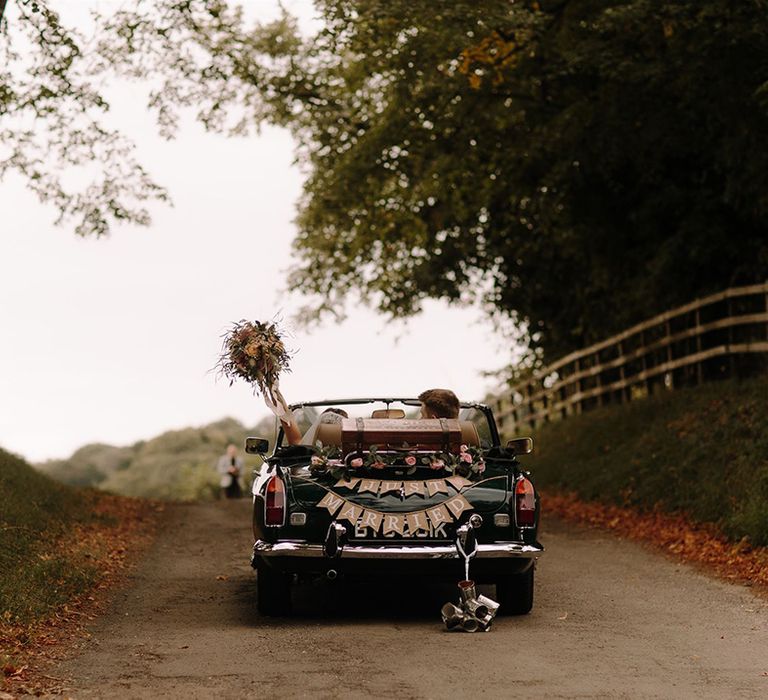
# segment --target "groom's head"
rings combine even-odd
[[[431,389],[423,392],[417,397],[421,403],[421,418],[441,418],[454,419],[458,418],[460,406],[459,401],[454,392],[446,389]]]

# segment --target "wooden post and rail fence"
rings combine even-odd
[[[725,290],[663,313],[583,350],[574,352],[537,371],[529,378],[500,391],[487,401],[493,409],[501,432],[506,437],[607,404],[629,401],[663,391],[721,378],[747,376],[768,367],[768,282]]]

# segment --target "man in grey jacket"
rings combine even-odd
[[[233,444],[229,444],[225,454],[220,457],[217,462],[216,469],[220,476],[220,484],[223,493],[226,498],[240,498],[242,495],[242,490],[240,482],[240,477],[244,466],[242,458],[237,455],[237,447]]]

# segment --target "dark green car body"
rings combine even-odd
[[[461,413],[482,422],[484,473],[474,476],[471,485],[460,490],[471,507],[455,520],[410,535],[391,532],[387,536],[348,522],[340,522],[318,504],[330,491],[357,505],[384,513],[403,514],[444,504],[455,492],[405,497],[401,490],[380,495],[339,488],[337,477],[327,473],[313,473],[309,468],[314,451],[310,445],[282,446],[283,432],[278,434],[277,447],[266,459],[253,484],[253,528],[255,540],[252,561],[259,578],[259,608],[266,614],[284,614],[290,607],[290,588],[292,581],[323,576],[330,578],[345,575],[397,576],[411,575],[449,581],[464,579],[464,560],[457,549],[457,529],[473,518],[473,533],[478,545],[470,566],[470,577],[480,583],[495,583],[507,613],[526,613],[532,606],[534,565],[544,548],[537,542],[540,504],[529,473],[524,470],[513,447],[502,446],[491,410],[483,404],[464,403]],[[427,480],[451,474],[437,472],[421,464],[415,468],[389,466],[385,471],[362,468],[355,473],[361,478]],[[284,493],[284,513],[281,523],[269,525],[264,521],[267,491],[277,478]],[[388,399],[384,398],[298,404],[291,409],[331,405],[348,407],[400,403],[406,406],[419,405],[416,399]],[[517,522],[516,487],[525,480],[536,506],[525,525]]]

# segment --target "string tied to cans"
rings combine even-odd
[[[474,514],[466,524],[458,528],[456,543],[457,552],[464,562],[465,579],[458,583],[458,605],[448,602],[441,609],[442,618],[447,630],[452,631],[461,631],[473,633],[478,631],[489,632],[499,608],[499,603],[484,595],[478,595],[475,582],[469,578],[470,561],[477,553],[478,547],[477,538],[475,530],[482,524],[481,516]]]

